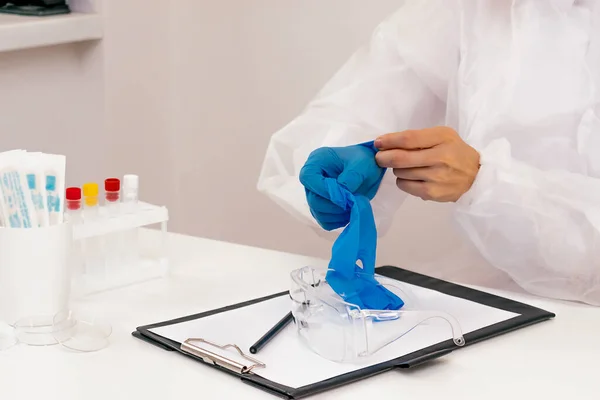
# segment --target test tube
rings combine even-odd
[[[105,191],[105,203],[109,216],[114,216],[118,214],[119,208],[120,181],[118,178],[107,178],[104,183]]]
[[[128,174],[123,177],[123,187],[122,202],[125,208],[125,212],[130,213],[134,211],[138,201],[139,177],[136,175]]]
[[[65,192],[65,207],[68,220],[71,224],[79,224],[83,222],[82,217],[82,192],[80,187],[68,187]],[[70,256],[70,261],[74,275],[77,276],[81,274],[84,263],[83,252],[83,245],[82,241],[74,241],[72,244],[72,248]]]
[[[106,275],[114,275],[120,272],[119,270],[122,263],[121,257],[123,256],[122,254],[123,232],[113,232],[105,236],[105,251]],[[109,217],[117,217],[119,213],[119,206],[121,181],[117,178],[109,178],[104,181],[105,197],[105,204],[107,213]]]
[[[66,189],[65,197],[66,199],[66,208],[69,221],[73,224],[82,223],[81,206],[82,190],[78,187],[70,187]]]
[[[83,247],[86,271],[89,275],[98,276],[103,275],[105,266],[104,247],[104,241],[102,236],[93,236],[85,239],[84,238]],[[90,223],[99,216],[98,203],[98,184],[91,182],[83,185],[84,206],[84,223]]]
[[[98,193],[99,191],[97,183],[90,182],[83,185],[83,192],[85,208],[84,211],[84,219],[90,220],[98,216]]]
[[[123,177],[122,200],[122,205],[125,213],[135,213],[138,200],[139,178],[138,175],[128,174]],[[123,262],[130,268],[135,268],[139,263],[138,229],[134,227],[134,229],[123,232]]]

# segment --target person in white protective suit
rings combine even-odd
[[[377,165],[388,168],[371,204],[380,236],[386,235],[393,216],[409,195],[429,201],[451,202],[457,227],[472,250],[473,265],[443,257],[432,269],[443,278],[460,281],[462,276],[486,276],[488,280],[508,278],[535,295],[600,305],[600,0],[415,0],[404,2],[396,12],[377,27],[368,45],[352,56],[297,118],[271,137],[257,188],[298,218],[319,229],[299,176],[310,154],[321,147],[342,147],[375,140]]]

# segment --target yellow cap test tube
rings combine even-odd
[[[97,183],[90,182],[83,185],[83,194],[84,198],[85,206],[90,207],[94,207],[98,205],[98,200],[99,188]]]

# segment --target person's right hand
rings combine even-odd
[[[378,166],[375,157],[377,150],[371,142],[344,147],[324,147],[316,149],[310,154],[299,175],[300,182],[304,185],[308,204],[312,215],[323,229],[330,231],[347,225],[350,220],[350,207],[342,207],[333,203],[327,180],[333,180],[353,194],[366,196],[369,200],[375,196],[385,172],[385,169]]]

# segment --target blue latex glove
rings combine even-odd
[[[329,187],[327,182],[334,180],[353,194],[365,196],[370,200],[375,196],[386,169],[379,168],[375,160],[374,155],[377,151],[372,142],[360,144],[344,147],[322,147],[312,152],[300,172],[300,181],[304,185],[308,204],[312,215],[322,228],[328,231],[345,226],[350,222],[351,212],[345,203],[341,205],[332,201]]]
[[[385,172],[375,161],[375,155],[377,151],[372,142],[340,148],[319,148],[311,154],[300,173],[300,179],[305,188],[311,213],[324,229],[329,230],[347,226],[333,245],[327,280],[332,289],[346,301],[365,309],[391,310],[401,308],[404,304],[402,300],[379,284],[374,277],[377,240],[377,233],[370,201],[375,196]],[[357,260],[361,260],[362,268],[356,264]]]

